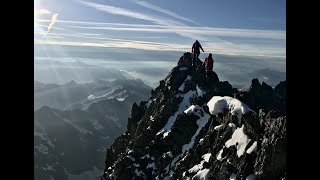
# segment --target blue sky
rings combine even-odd
[[[286,57],[286,2],[282,0],[230,0],[226,1],[220,0],[204,0],[200,1],[188,0],[151,0],[147,1],[135,0],[36,0],[35,5],[35,45],[60,45],[78,47],[128,48],[145,50],[168,51],[190,51],[193,42],[198,39],[206,52],[211,52],[219,54],[269,57]],[[57,18],[51,29],[47,31],[53,14],[57,14]]]

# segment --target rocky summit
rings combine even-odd
[[[100,179],[117,179],[121,180],[138,179],[213,179],[217,180],[236,179],[286,179],[286,81],[281,82],[274,88],[263,82],[261,83],[254,78],[248,91],[241,91],[235,88],[227,81],[220,81],[217,74],[213,72],[206,77],[202,61],[198,59],[196,68],[191,66],[191,53],[184,53],[177,64],[164,80],[160,81],[160,85],[152,91],[150,99],[133,105],[128,123],[126,132],[116,139],[112,146],[107,151],[105,165],[105,172]]]

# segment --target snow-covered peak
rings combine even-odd
[[[238,99],[227,96],[221,97],[223,96],[213,96],[207,104],[207,105],[209,108],[209,112],[213,115],[215,115],[219,113],[224,113],[227,109],[232,115],[236,115],[240,124],[242,116],[242,115],[247,113],[250,111],[255,112],[252,110],[245,104],[239,100]]]

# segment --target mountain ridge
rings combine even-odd
[[[278,179],[285,178],[286,166],[286,97],[285,93],[286,81],[281,82],[274,88],[254,78],[248,92],[236,90],[228,81],[219,81],[218,75],[213,71],[206,79],[202,62],[199,58],[195,69],[191,65],[191,53],[184,53],[178,62],[178,66],[174,67],[165,79],[159,82],[159,86],[152,91],[149,100],[136,103],[132,106],[131,115],[128,119],[127,131],[116,139],[113,145],[107,149],[105,165],[105,172],[100,179],[225,179],[232,178],[243,179],[247,178],[266,179]],[[231,109],[227,109],[215,115],[211,114],[207,103],[214,97],[234,97],[251,108],[255,112],[244,113],[239,121],[236,114],[231,114]],[[241,141],[233,139],[239,136],[244,137],[248,140],[240,145]],[[278,161],[272,161],[269,157],[276,157]],[[246,153],[239,154],[239,147]],[[230,145],[234,140],[234,144]]]

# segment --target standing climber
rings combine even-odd
[[[205,67],[206,77],[208,77],[208,74],[212,72],[213,66],[214,61],[212,57],[212,56],[211,52],[205,60],[204,63]]]
[[[196,63],[200,54],[200,47],[203,52],[204,52],[204,51],[201,45],[198,40],[196,40],[192,47],[193,56],[193,60],[192,65],[195,66],[196,66]]]

